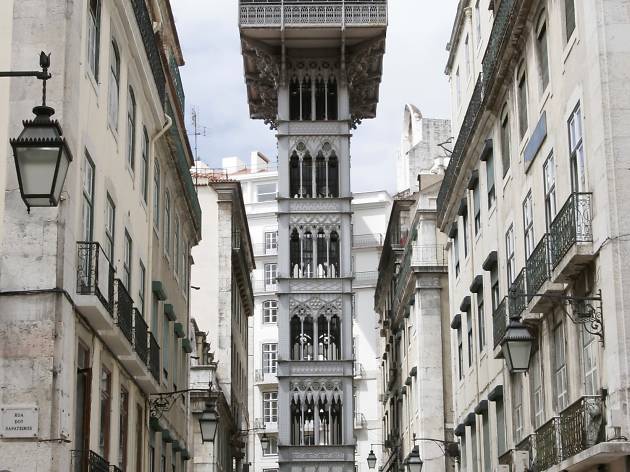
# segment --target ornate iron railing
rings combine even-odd
[[[144,318],[138,309],[134,308],[134,349],[139,357],[144,363],[145,365],[148,364],[148,355],[149,351],[148,340],[148,327]]]
[[[160,348],[158,343],[153,333],[149,331],[149,369],[151,373],[155,380],[159,383],[160,379]]]
[[[166,81],[156,37],[153,28],[153,23],[146,5],[145,0],[131,0],[135,18],[139,28],[145,50],[160,99],[163,105],[165,98],[165,87]]]
[[[449,163],[444,176],[437,199],[437,218],[440,223],[445,216],[447,201],[454,186],[463,165],[466,150],[477,126],[481,114],[483,98],[483,85],[481,73],[478,78],[465,115],[458,134]]]
[[[383,236],[380,232],[376,234],[369,234],[353,235],[352,246],[354,248],[381,247],[383,244]]]
[[[560,418],[554,417],[537,429],[535,433],[535,444],[536,448],[534,460],[535,470],[540,471],[545,470],[555,464],[557,464],[561,461],[559,430]]]
[[[169,65],[178,100],[179,102],[182,113],[185,113],[185,95],[182,82],[178,64],[173,54],[171,54],[169,58]]]
[[[532,298],[531,294],[537,293],[545,282],[550,279],[550,274],[549,239],[546,233],[531,254],[526,263],[526,272],[527,274],[526,281],[528,297],[528,302]]]
[[[527,306],[527,299],[525,295],[526,291],[526,270],[522,269],[514,280],[510,288],[508,297],[509,301],[509,307],[508,307],[510,316],[520,316]]]
[[[508,312],[507,310],[508,306],[507,297],[505,297],[499,304],[493,313],[493,332],[494,348],[498,347],[506,332],[508,321]]]
[[[411,263],[412,266],[429,266],[431,267],[448,266],[448,259],[446,247],[443,245],[413,245]]]
[[[387,22],[387,4],[385,0],[370,1],[364,0],[358,1],[354,0],[348,1],[331,1],[321,0],[317,3],[305,2],[263,2],[241,1],[240,10],[240,25],[244,27],[267,27],[292,26],[322,25],[371,26],[385,26]]]
[[[71,450],[71,472],[110,472],[110,464],[102,457],[93,451],[89,450]]]
[[[95,242],[77,242],[77,293],[83,295],[95,295],[111,315],[113,312],[114,288],[114,270],[108,258],[99,243]]]
[[[484,90],[488,90],[495,76],[497,64],[499,63],[508,39],[511,35],[514,17],[517,8],[523,0],[502,0],[495,14],[494,20],[486,51],[482,60],[483,80]]]
[[[115,283],[116,291],[115,314],[115,322],[129,342],[133,344],[133,301],[122,281],[116,278]]]
[[[569,406],[560,413],[561,447],[562,459],[566,459],[575,455],[605,440],[605,406],[602,397],[598,396],[584,396]]]
[[[378,278],[378,271],[367,271],[363,272],[354,272],[354,285],[358,286],[371,285],[376,285]]]
[[[592,242],[593,238],[592,225],[592,193],[572,193],[554,219],[550,226],[550,250],[553,267],[556,268],[571,247],[577,243]]]

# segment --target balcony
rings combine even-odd
[[[71,472],[110,472],[110,465],[104,458],[92,451],[76,450],[71,450]]]
[[[133,350],[133,302],[122,281],[116,278],[114,282],[115,294],[114,315],[115,325],[119,328],[100,332],[104,340],[113,353],[119,356],[128,356],[132,354]]]
[[[363,429],[367,427],[367,421],[364,414],[362,413],[354,413],[354,429]]]
[[[605,426],[604,403],[601,397],[597,396],[584,396],[565,409],[560,414],[561,453],[562,459],[566,459],[576,455],[588,449],[605,440]]]
[[[580,266],[590,262],[593,258],[592,244],[593,239],[592,216],[592,193],[572,193],[550,225],[550,252],[553,271],[552,279],[556,282],[566,282],[580,270]]]
[[[353,373],[354,379],[361,379],[366,377],[366,373],[365,369],[361,363],[356,361],[354,362]]]
[[[185,110],[185,95],[181,78],[179,67],[173,54],[171,54],[169,58],[169,65],[171,74],[175,87],[176,93],[180,107],[183,114]]]
[[[376,286],[378,279],[378,271],[366,271],[364,272],[355,272],[354,275],[353,286],[358,288],[359,287],[367,287]]]
[[[153,27],[153,23],[144,0],[132,0],[131,2],[135,17],[142,39],[144,47],[152,73],[161,103],[165,102],[165,86],[166,80],[161,60],[159,48]]]
[[[380,232],[376,234],[369,234],[353,235],[352,244],[352,249],[363,248],[379,248],[383,246],[383,236]]]
[[[275,293],[277,290],[277,282],[272,283],[262,280],[254,280],[252,283],[254,293]]]
[[[257,257],[264,256],[277,256],[278,252],[277,244],[274,246],[263,243],[253,244],[254,255]]]
[[[442,268],[443,272],[447,270],[448,260],[448,255],[444,245],[429,245],[425,246],[421,245],[414,245],[412,249],[411,266],[427,268]]]
[[[508,305],[508,300],[506,296],[499,304],[493,313],[493,332],[494,348],[496,349],[499,345],[505,334],[507,329],[508,319],[508,313],[507,309]]]
[[[258,385],[273,385],[278,383],[277,377],[277,373],[275,371],[273,372],[266,371],[266,369],[256,369],[255,374],[255,383]]]
[[[533,461],[534,465],[534,470],[543,471],[560,462],[561,458],[560,449],[559,433],[560,429],[560,418],[554,417],[538,428],[535,433],[535,452]]]
[[[240,0],[239,23],[241,27],[270,27],[274,28],[285,27],[305,27],[324,26],[328,27],[357,26],[387,26],[387,0],[320,0],[316,2],[296,0]]]
[[[160,380],[160,348],[154,335],[152,332],[149,332],[149,369],[155,381],[159,384]]]
[[[516,277],[509,289],[509,297],[508,295],[509,303],[509,316],[512,317],[520,316],[527,307],[527,298],[524,294],[526,293],[526,270],[522,269]]]
[[[278,433],[278,428],[277,417],[275,421],[267,421],[263,418],[254,418],[254,429],[265,430],[259,433]],[[275,418],[270,418],[273,419]]]
[[[561,293],[564,287],[560,284],[555,284],[551,283],[551,268],[550,237],[546,233],[531,254],[526,263],[526,279],[527,293],[531,295],[527,296],[528,309],[523,318],[529,318],[528,313],[543,313],[547,312],[555,300],[551,297],[541,296],[535,297],[530,296],[537,293],[551,295]]]
[[[89,321],[96,330],[112,329],[114,325],[113,311],[114,303],[114,269],[99,243],[95,242],[77,242],[77,293],[76,304],[77,308]]]

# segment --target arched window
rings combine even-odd
[[[328,188],[329,196],[334,198],[339,197],[339,182],[338,161],[337,156],[333,153],[328,160]]]
[[[322,198],[326,197],[326,162],[324,157],[321,152],[317,155],[316,162],[316,198]]]
[[[316,108],[315,119],[320,121],[326,119],[326,83],[322,77],[318,76],[315,82],[315,104]]]
[[[296,121],[301,119],[300,107],[300,84],[299,79],[295,76],[293,76],[290,82],[289,87],[289,97],[290,119],[292,121]]]
[[[127,120],[127,163],[133,172],[135,168],[135,145],[136,123],[136,105],[135,96],[131,85],[128,90],[129,95],[128,97]]]
[[[291,234],[290,247],[290,253],[291,275],[295,278],[300,277],[301,254],[300,245],[300,237],[297,229],[293,229]]]
[[[301,103],[301,120],[312,120],[312,82],[311,77],[307,76],[302,80],[301,95],[302,98]]]
[[[298,196],[300,192],[300,168],[299,157],[295,151],[290,158],[290,197],[294,198]]]
[[[547,17],[544,9],[539,15],[537,23],[536,34],[536,51],[538,66],[540,86],[540,94],[544,93],[549,83],[549,69],[547,31]]]
[[[309,360],[313,360],[314,353],[313,334],[313,320],[309,315],[302,318],[296,315],[294,315],[291,320],[290,328],[291,338],[291,360],[300,360],[304,361]]]
[[[330,235],[330,257],[329,255],[330,272],[329,277],[339,277],[339,265],[340,261],[339,244],[339,237],[337,231],[332,231]]]
[[[118,130],[119,93],[120,77],[120,56],[119,49],[115,40],[111,40],[110,63],[110,67],[108,99],[108,118],[110,126],[113,130]]]
[[[321,228],[317,234],[317,271],[318,277],[326,277],[328,268],[327,259],[328,255],[327,246],[326,236],[323,230]]]
[[[340,332],[340,320],[337,315],[329,316],[320,315],[317,321],[318,360],[326,360],[330,361],[335,360],[339,360],[341,357]]]
[[[297,392],[294,393],[291,403],[291,444],[296,445],[307,446],[315,444],[314,433],[315,405],[313,399],[302,401],[298,396]]]
[[[338,108],[337,85],[336,78],[333,76],[331,76],[328,81],[327,108],[327,120],[338,120]]]
[[[277,323],[277,300],[267,300],[263,302],[263,323]]]
[[[163,245],[164,253],[168,257],[170,257],[170,250],[171,217],[171,210],[170,193],[166,190],[164,205],[164,223],[163,227],[164,233]]]
[[[310,154],[306,154],[302,162],[302,198],[311,198],[313,189],[312,184],[313,161]]]
[[[311,231],[307,230],[304,234],[303,243],[303,262],[302,273],[304,277],[309,278],[314,277],[315,269],[313,263],[313,240]]]
[[[330,418],[331,416],[331,444],[336,445],[342,444],[343,440],[342,434],[342,405],[340,399],[333,399],[331,407]]]

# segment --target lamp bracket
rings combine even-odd
[[[415,433],[412,439],[414,444],[419,441],[427,441],[432,442],[438,445],[442,451],[444,455],[452,458],[459,459],[460,455],[459,449],[459,445],[457,442],[438,439],[432,438],[416,438]]]
[[[553,300],[555,305],[561,308],[564,314],[575,324],[579,324],[583,325],[586,331],[592,335],[599,337],[602,344],[604,344],[604,330],[603,309],[601,288],[595,297],[580,297],[551,293],[529,293],[510,291],[509,298],[529,297],[527,298],[540,297],[547,298]]]
[[[171,409],[178,399],[185,399],[187,393],[194,392],[199,392],[204,393],[208,390],[194,389],[187,389],[183,390],[179,390],[171,392],[164,392],[150,395],[149,401],[150,411],[150,416],[159,419],[163,416],[163,414]]]

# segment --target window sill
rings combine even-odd
[[[579,38],[577,32],[577,25],[571,36],[567,42],[563,51],[562,58],[563,65],[565,65],[575,46],[575,45],[579,43]],[[563,68],[563,74],[565,71]]]
[[[94,77],[88,66],[88,70],[86,72],[86,77],[91,85],[94,91],[96,98],[97,98],[96,103],[97,109],[99,106],[99,85],[95,78]]]
[[[551,86],[549,83],[547,86],[541,97],[540,103],[538,111],[540,116],[543,112],[546,106],[548,101],[553,97],[553,95],[551,91]]]
[[[111,134],[114,139],[116,147],[117,150],[118,148],[118,131],[108,122],[107,126]]]

